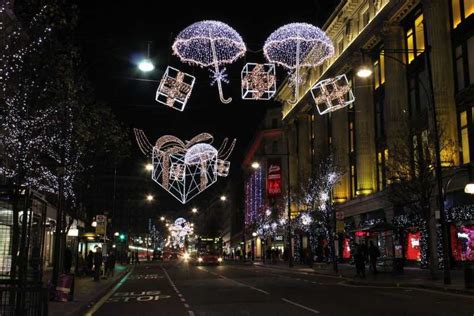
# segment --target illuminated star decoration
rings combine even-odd
[[[227,84],[229,83],[228,76],[226,72],[226,68],[224,66],[224,68],[217,71],[211,70],[210,71],[211,73],[210,77],[212,80],[210,84],[212,86],[214,86],[216,82],[220,82],[219,81],[223,82]]]
[[[283,26],[272,33],[267,39],[263,48],[266,59],[270,62],[278,64],[294,72],[295,90],[295,99],[288,102],[295,105],[299,97],[300,67],[314,67],[319,65],[334,54],[334,47],[329,37],[319,28],[306,23],[292,23]]]
[[[276,91],[276,85],[275,64],[263,64],[247,63],[242,70],[241,75],[241,83],[242,99],[259,100],[268,100],[272,98]]]
[[[152,179],[164,189],[177,199],[184,204],[216,182],[218,177],[224,177],[228,175],[230,166],[228,159],[235,146],[236,140],[234,139],[229,146],[227,137],[223,142],[219,149],[212,146],[213,136],[207,133],[202,133],[196,136],[189,141],[184,142],[175,136],[167,135],[160,137],[153,146],[149,141],[142,130],[134,129],[135,136],[139,147],[142,152],[149,157],[151,156],[153,164]]]
[[[325,79],[315,84],[311,89],[311,93],[316,104],[319,114],[323,115],[327,113],[332,112],[347,106],[355,101],[355,98],[352,91],[345,74],[333,78]]]
[[[211,78],[214,79],[213,83],[217,82],[219,95],[221,102],[226,104],[231,102],[232,98],[224,99],[222,88],[222,81],[227,82],[224,72],[225,68],[221,71],[218,66],[225,64],[230,64],[239,58],[245,55],[246,50],[246,46],[241,37],[233,28],[223,22],[207,20],[195,23],[189,26],[179,33],[172,46],[173,53],[179,57],[181,61],[193,65],[197,65],[201,67],[212,67],[211,74]]]
[[[172,67],[168,66],[160,82],[160,84],[157,90],[155,99],[156,101],[174,109],[181,111],[183,111],[190,96],[195,82],[195,77],[188,74],[180,71]]]

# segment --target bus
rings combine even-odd
[[[222,238],[218,237],[217,238],[205,237],[199,237],[196,242],[196,264],[213,264],[218,265],[223,262],[223,243]]]

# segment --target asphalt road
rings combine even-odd
[[[247,265],[231,265],[198,267],[178,261],[155,264],[138,265],[110,292],[91,311],[93,315],[191,315],[315,315],[402,315],[469,315],[474,316],[474,297],[441,293],[433,291],[354,286],[346,285],[340,278],[287,272]]]

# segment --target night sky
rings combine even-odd
[[[152,144],[160,135],[171,134],[187,140],[202,132],[211,133],[214,137],[214,144],[219,145],[225,137],[238,139],[232,158],[231,177],[224,179],[220,178],[219,182],[239,181],[243,156],[263,117],[265,109],[278,105],[275,101],[259,102],[242,100],[240,96],[240,71],[246,62],[264,62],[262,48],[266,38],[280,26],[293,22],[307,22],[320,27],[339,0],[278,2],[274,1],[225,1],[219,2],[189,1],[166,1],[166,9],[160,1],[101,1],[80,1],[80,23],[78,29],[78,41],[82,44],[83,56],[97,99],[109,103],[119,118],[128,126],[144,129]],[[180,31],[192,23],[207,19],[225,22],[238,31],[247,45],[248,51],[245,57],[226,67],[231,84],[224,85],[224,96],[233,98],[233,102],[227,105],[220,103],[216,86],[210,86],[209,70],[184,64],[170,51],[173,40]],[[144,79],[159,80],[168,65],[196,76],[196,82],[190,99],[183,113],[155,102],[154,98],[158,82],[148,82],[133,79]],[[151,44],[150,58],[155,62],[155,70],[146,75],[137,70],[136,63],[146,55],[149,40]],[[138,174],[136,167],[147,159],[139,153],[133,138],[132,146],[133,152],[131,160],[134,167],[122,168],[121,173]],[[280,69],[277,75],[280,83],[286,73]]]

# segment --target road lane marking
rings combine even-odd
[[[85,313],[85,316],[92,316],[102,305],[106,303],[111,296],[117,291],[128,278],[131,274],[133,271],[133,266],[132,268],[112,289],[95,304]]]
[[[282,298],[282,300],[288,303],[301,308],[316,314],[319,314],[320,312],[316,310],[300,304],[284,298]]]
[[[203,270],[211,274],[212,274],[221,278],[242,286],[249,288],[267,295],[270,295],[270,293],[264,290],[248,285],[235,280],[231,279],[219,274],[209,271],[206,269]]]
[[[175,284],[172,280],[165,268],[162,266],[160,266],[169,282],[173,288],[180,298],[181,302],[183,302],[184,307],[187,309],[188,313],[190,316],[194,316],[194,313],[190,308],[189,304],[185,303],[186,301],[184,297],[177,288]]]

